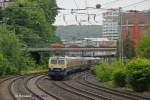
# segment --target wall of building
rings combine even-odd
[[[134,10],[130,11],[124,12],[122,14],[122,18],[121,22],[122,26],[121,24],[122,28],[121,29],[122,33],[121,31],[122,35],[122,37],[124,40],[127,36],[128,34],[129,36],[134,43],[136,44],[140,38],[140,34],[146,30],[146,23],[149,22],[150,22],[150,11],[132,11]]]
[[[113,10],[103,13],[103,37],[107,38],[111,40],[118,40],[119,38],[119,10],[117,9],[115,10]]]

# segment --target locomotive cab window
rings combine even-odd
[[[58,64],[64,64],[64,60],[58,60]]]
[[[57,64],[57,60],[51,60],[51,64]]]

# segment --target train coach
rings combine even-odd
[[[100,59],[101,58],[87,57],[50,57],[49,60],[48,68],[49,66],[48,74],[51,78],[55,79],[59,78],[57,79],[63,79],[66,75],[76,72],[85,70],[89,68],[90,66],[91,65],[97,63]]]

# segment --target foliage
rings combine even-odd
[[[7,68],[8,68],[10,64],[6,58],[5,59],[2,53],[0,53],[0,76],[5,74],[6,67]],[[13,67],[13,64],[12,65]]]
[[[15,2],[8,3],[3,9],[0,8],[0,59],[0,75],[9,74],[14,74],[19,73],[22,71],[30,69],[32,70],[36,68],[35,63],[28,52],[24,51],[20,51],[22,47],[45,47],[49,45],[49,43],[56,42],[60,42],[60,40],[54,33],[56,29],[52,24],[55,20],[55,18],[57,14],[57,10],[52,8],[57,8],[56,1],[57,0],[15,0]],[[44,55],[42,57],[42,61],[45,60]]]
[[[122,70],[114,72],[113,77],[113,81],[116,86],[123,87],[126,85],[126,75],[125,71],[120,71]]]
[[[123,47],[124,51],[124,54],[127,59],[130,59],[134,57],[135,52],[134,47],[134,45],[133,41],[131,41],[129,34],[127,34],[126,39],[125,38]]]
[[[52,53],[51,52],[48,52],[44,53],[40,53],[41,57],[42,60],[41,60],[40,64],[48,65],[48,60],[51,55],[52,57]]]
[[[108,63],[104,62],[102,63],[100,63],[97,65],[95,67],[96,70],[95,71],[97,79],[101,81],[107,81],[111,80],[110,75],[111,77],[111,71],[112,71]]]
[[[15,31],[16,35],[22,40],[22,45],[25,45],[31,47],[39,47],[44,46],[42,47],[49,45],[45,43],[50,43],[54,41],[60,41],[59,38],[54,35],[55,28],[51,25],[53,21],[54,22],[57,12],[56,10],[52,10],[50,9],[56,6],[55,2],[56,4],[55,0],[34,0],[17,0],[16,2],[9,5],[4,11],[4,15],[3,15],[6,20],[4,21],[9,25],[9,29]],[[50,23],[49,21],[50,19]]]
[[[95,71],[97,79],[101,80],[99,81],[105,81],[103,82],[108,81],[112,80],[113,76],[112,78],[114,72],[118,71],[119,70],[124,70],[125,68],[119,61],[115,60],[111,63],[103,62],[101,62],[97,65],[95,67]]]
[[[128,75],[129,76],[127,76],[129,84],[130,84],[133,89],[134,90],[139,92],[143,92],[143,91],[147,90],[150,82],[150,60],[146,59],[136,59],[131,61],[128,63],[127,69]]]
[[[40,6],[44,11],[46,18],[50,23],[50,24],[54,23],[55,19],[54,15],[55,16],[56,16],[58,12],[56,11],[57,7],[56,0],[39,0],[39,2],[38,2]]]
[[[2,25],[1,27],[0,25],[0,45],[1,51],[0,49],[1,57],[1,61],[0,61],[2,64],[0,66],[1,66],[1,70],[3,70],[1,74],[12,74],[19,73],[23,68],[28,66],[29,67],[33,66],[34,64],[30,62],[33,62],[31,58],[26,54],[28,53],[23,53],[20,49],[20,47],[19,40],[15,34],[15,33],[12,32],[6,29],[7,27],[6,25]]]
[[[10,61],[14,61],[12,60],[17,59],[17,60],[20,59],[16,57],[20,56],[18,54],[20,53],[19,46],[19,40],[16,36],[15,33],[12,32],[7,30],[7,29],[6,25],[2,25],[1,27],[0,25],[0,45],[1,51],[6,58]]]
[[[109,81],[113,81],[113,83],[117,86],[123,87],[127,85],[125,84],[129,84],[126,86],[130,86],[134,91],[141,92],[148,90],[150,86],[150,60],[148,59],[132,59],[134,60],[127,61],[126,65],[122,65],[119,61],[113,61],[112,63],[102,62],[96,65],[92,70],[95,69],[96,76],[98,80],[105,82]]]
[[[149,32],[145,33],[142,34],[139,42],[137,47],[137,51],[140,57],[144,58],[148,58],[149,60],[150,56],[150,33],[149,35],[150,30]]]

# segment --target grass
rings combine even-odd
[[[21,70],[21,74],[22,74],[35,73],[47,71],[48,68],[47,68],[43,66],[38,66],[34,67],[29,67],[29,68],[22,71]]]

